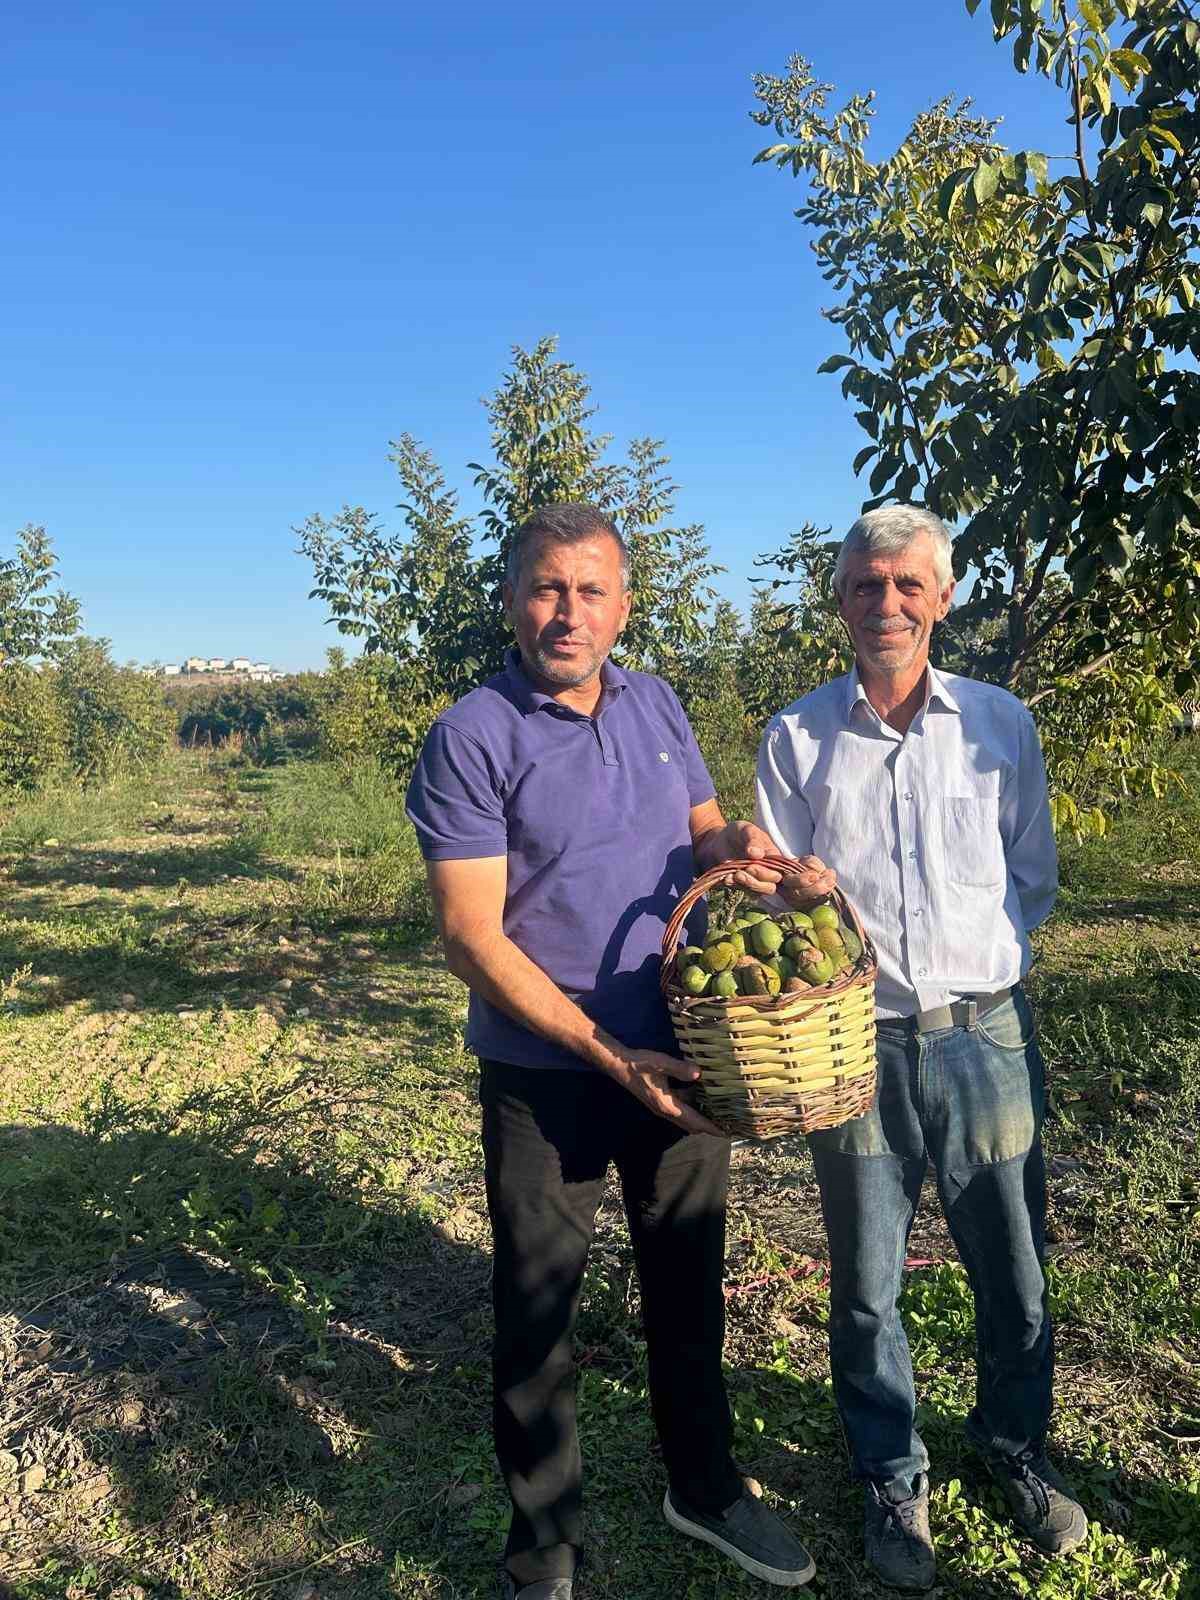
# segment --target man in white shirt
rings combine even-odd
[[[878,1091],[873,1109],[858,1119],[811,1136],[831,1261],[830,1353],[835,1392],[857,1477],[866,1482],[865,1554],[874,1574],[895,1587],[921,1591],[936,1579],[928,1516],[928,1456],[914,1426],[915,1394],[908,1345],[896,1306],[909,1235],[928,1161],[935,1165],[940,1201],[975,1294],[978,1392],[966,1428],[1005,1492],[1017,1524],[1047,1553],[1073,1549],[1086,1537],[1086,1517],[1044,1454],[1051,1407],[1053,1348],[1043,1265],[1045,1180],[1041,1140],[1045,1080],[1031,1010],[1020,984],[1030,964],[1029,933],[1050,914],[1057,890],[1057,865],[1042,756],[1032,717],[1017,699],[997,686],[933,670],[928,661],[932,628],[950,609],[954,587],[949,534],[939,519],[920,507],[894,506],[863,514],[844,539],[834,576],[840,612],[855,646],[856,668],[778,713],[764,735],[758,766],[759,821],[787,854],[828,863],[878,947]]]

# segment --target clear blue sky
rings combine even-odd
[[[473,508],[466,462],[487,449],[480,397],[494,387],[511,346],[557,332],[562,353],[589,374],[606,432],[663,436],[680,486],[679,520],[705,522],[727,593],[744,605],[752,559],[809,518],[844,527],[866,492],[848,466],[862,439],[835,382],[813,370],[840,342],[818,311],[827,298],[793,213],[800,185],[750,160],[765,138],[749,120],[752,72],[780,72],[795,51],[842,90],[875,88],[881,152],[941,93],[973,94],[980,112],[1005,115],[1008,143],[1056,148],[1062,116],[1051,89],[1017,77],[982,13],[970,20],[961,1],[734,7],[708,0],[623,0],[588,8],[541,0],[445,5],[209,0],[206,5],[19,0],[6,8],[5,137],[10,182],[0,207],[0,276],[7,313],[1,374],[0,553],[25,521],[46,524],[91,633],[110,637],[120,660],[250,652],[288,668],[318,665],[337,634],[326,625],[290,529],[308,514],[355,502],[399,520],[387,441],[408,429],[432,449]]]

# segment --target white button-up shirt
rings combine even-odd
[[[1031,964],[1028,934],[1050,914],[1057,892],[1057,858],[1048,804],[1045,767],[1033,718],[1017,698],[991,684],[929,669],[925,701],[905,735],[885,723],[870,705],[855,670],[805,696],[774,717],[762,740],[757,769],[758,821],[788,856],[817,855],[837,872],[840,886],[862,918],[878,951],[877,1015],[896,1018],[1016,984]]]

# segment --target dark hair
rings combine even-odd
[[[569,546],[600,535],[612,538],[618,547],[623,590],[630,588],[630,566],[627,546],[614,521],[599,509],[588,503],[550,503],[538,508],[517,528],[508,552],[504,579],[514,590],[518,585],[523,557],[529,544],[541,538],[553,539]]]

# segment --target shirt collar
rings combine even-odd
[[[951,691],[945,676],[937,672],[931,664],[927,668],[927,690],[925,706],[927,710],[936,699],[946,711],[961,715],[961,707]]]
[[[961,708],[950,689],[945,677],[930,664],[926,669],[926,692],[921,710],[926,713],[935,702],[945,710],[955,714],[961,714]],[[855,664],[847,677],[846,721],[850,722],[857,705],[862,704],[878,719],[863,687]]]
[[[505,675],[514,702],[526,716],[547,706],[558,706],[562,704],[553,697],[537,690],[523,668],[518,647],[512,646],[506,654]],[[597,714],[630,684],[628,674],[607,658],[600,669],[602,696],[597,708]]]

